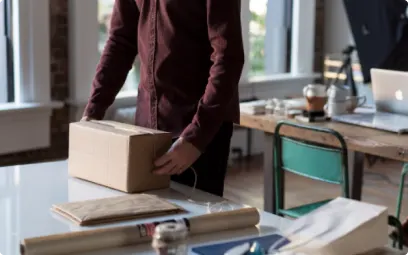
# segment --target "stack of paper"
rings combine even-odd
[[[388,242],[388,215],[387,208],[345,198],[338,198],[310,213],[294,221],[290,228],[283,234],[292,242],[281,249],[281,251],[300,253],[311,255],[350,255],[363,254],[374,249],[384,247]]]

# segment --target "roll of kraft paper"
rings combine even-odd
[[[24,239],[21,244],[21,254],[30,255],[73,254],[101,249],[121,247],[143,243],[150,242],[156,226],[164,222],[153,222],[153,223],[111,228],[100,229],[76,232],[39,237]],[[187,225],[190,235],[213,233],[229,230],[253,227],[259,223],[260,217],[258,210],[255,208],[244,208],[236,210],[209,214],[178,220],[163,221],[166,222],[177,222],[182,221]]]

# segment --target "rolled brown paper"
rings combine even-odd
[[[131,226],[127,226],[83,231],[39,237],[24,239],[21,244],[21,254],[30,255],[54,255],[73,254],[101,249],[121,247],[143,243],[150,242],[155,226],[160,223],[150,223]],[[255,208],[242,208],[242,209],[209,214],[183,219],[189,226],[191,235],[210,233],[214,233],[228,230],[246,228],[252,227],[258,224],[260,220],[259,211]]]

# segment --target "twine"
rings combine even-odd
[[[206,207],[208,213],[220,212],[229,211],[236,209],[236,208],[226,201],[218,202],[198,202],[193,199],[189,195],[188,201],[191,203],[202,206]],[[194,194],[197,188],[198,175],[196,170],[191,166],[188,168],[193,172],[194,176],[194,181],[191,194]]]

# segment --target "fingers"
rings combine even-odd
[[[186,170],[190,165],[196,161],[200,154],[198,150],[194,152],[192,145],[189,144],[181,139],[178,139],[171,147],[167,153],[155,160],[154,164],[156,168],[154,172],[161,175],[165,174],[169,175],[180,174]]]
[[[172,156],[173,156],[171,152],[167,152],[162,156],[157,159],[154,163],[154,164],[156,168],[154,171],[156,174],[163,175],[167,175],[174,171],[177,167],[176,161],[173,160]]]
[[[161,166],[155,170],[154,171],[155,174],[162,175],[172,175],[178,168],[178,166],[172,161],[169,162],[165,164],[166,165]]]
[[[83,116],[81,120],[82,121],[90,121],[94,119],[92,118],[87,116]]]
[[[163,156],[159,157],[156,161],[155,159],[154,165],[157,167],[161,167],[163,166],[167,163],[171,161],[172,157],[172,156],[171,152],[169,152],[165,153]]]
[[[186,169],[185,164],[176,159],[178,158],[171,152],[169,152],[155,161],[155,166],[157,167],[154,171],[155,174],[162,175],[177,175],[182,173]]]

